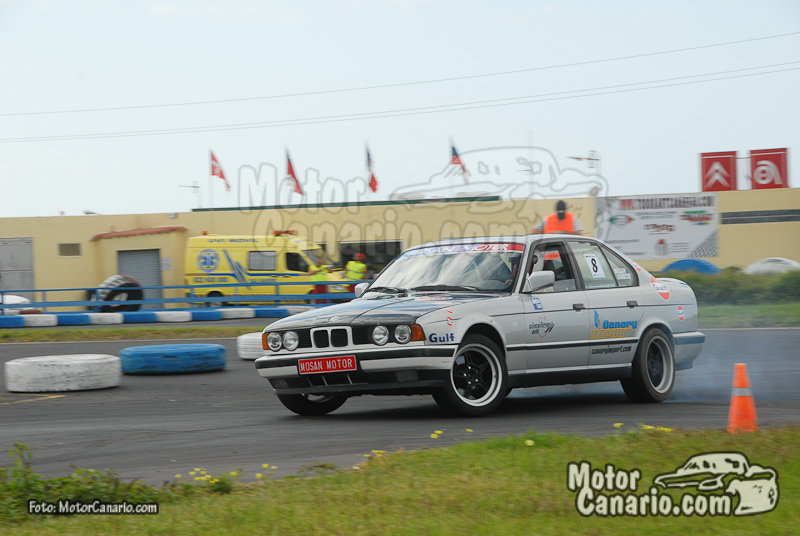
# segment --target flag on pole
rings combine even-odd
[[[455,147],[451,141],[451,164],[460,166],[463,175],[466,175],[467,171],[465,166],[458,153]]]
[[[221,165],[216,157],[210,149],[210,156],[211,176],[217,176],[225,182],[226,191],[230,191],[230,186],[228,181],[225,175]]]
[[[378,182],[374,174],[372,166],[372,161],[371,154],[367,145],[366,150],[366,156],[367,168],[369,176],[369,182],[368,184],[372,192],[376,192],[378,187]]]
[[[294,170],[292,162],[289,154],[287,150],[286,154],[287,160],[287,176],[293,180],[294,188],[294,192],[304,196],[304,193],[301,187]]]

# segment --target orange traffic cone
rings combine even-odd
[[[746,369],[746,364],[738,362],[735,366],[735,370],[729,416],[728,433],[734,433],[740,431],[755,431],[757,419],[755,406]]]

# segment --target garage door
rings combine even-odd
[[[33,250],[33,238],[0,238],[0,289],[34,289]],[[23,293],[26,297],[33,298],[32,293]]]
[[[137,279],[142,286],[162,286],[161,271],[160,250],[156,249],[148,250],[136,250],[118,251],[118,273],[129,275]],[[162,297],[162,291],[159,289],[146,289],[144,292],[144,299],[156,299]],[[144,304],[142,308],[162,308],[161,304]]]

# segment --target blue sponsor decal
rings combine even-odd
[[[432,343],[440,343],[455,342],[455,337],[454,333],[445,333],[440,335],[435,333],[430,333],[428,339]]]
[[[543,311],[544,309],[543,305],[539,297],[531,296],[531,303],[533,307],[534,311]]]
[[[594,324],[595,328],[598,328],[599,326],[599,315],[597,311],[595,309],[594,314]]]
[[[219,266],[220,259],[218,253],[212,249],[205,249],[198,254],[197,263],[200,269],[205,272],[208,273],[215,271]]]

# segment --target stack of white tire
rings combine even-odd
[[[10,392],[54,392],[99,389],[119,386],[121,377],[121,367],[120,358],[112,355],[94,354],[76,354],[72,355],[59,355],[39,356],[15,359],[5,363],[5,376],[6,390]]]
[[[262,345],[261,331],[242,335],[237,338],[237,352],[240,359],[247,360],[254,360],[265,355]]]

